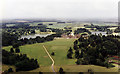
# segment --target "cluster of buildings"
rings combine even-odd
[[[78,38],[82,37],[86,38],[90,35],[86,34],[80,34],[82,35],[78,34],[74,35],[74,33],[72,33],[68,35],[64,34],[61,35],[62,38],[67,38],[65,39],[74,38]]]

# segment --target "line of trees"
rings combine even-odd
[[[7,46],[12,45],[12,44],[17,42],[18,40],[18,36],[17,35],[4,32],[2,34],[2,46]]]
[[[16,49],[15,47],[15,51],[12,47],[10,50],[11,53],[15,53],[14,52],[16,53],[20,53],[20,50],[18,46]]]
[[[84,28],[78,28],[78,29],[74,31],[74,34],[80,34],[78,33],[88,32],[86,33],[90,34],[92,33],[88,30]]]
[[[52,41],[54,38],[55,37],[61,37],[61,34],[53,34],[46,37],[41,37],[37,36],[36,38],[32,38],[28,39],[26,38],[18,40],[18,36],[14,34],[6,33],[7,32],[3,33],[2,34],[2,46],[10,46],[11,45],[15,48],[21,45],[29,44],[40,43],[48,41]]]
[[[84,25],[85,28],[93,28],[91,29],[96,28],[97,31],[104,31],[102,32],[109,30],[107,29],[115,26],[101,26],[90,24],[92,25]]]
[[[120,27],[116,28],[114,32],[116,33],[120,33]]]

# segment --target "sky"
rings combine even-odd
[[[72,19],[71,18],[79,19],[92,18],[90,19],[95,18],[101,18],[99,19],[106,18],[116,18],[118,15],[118,3],[120,0],[1,0],[0,3],[0,17],[4,18],[2,19],[6,19],[23,18],[68,18]]]

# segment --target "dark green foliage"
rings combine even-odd
[[[94,74],[94,72],[90,72],[90,74]]]
[[[75,53],[75,58],[79,58],[79,50],[76,50]]]
[[[74,45],[77,45],[78,44],[78,40],[75,40],[74,43]]]
[[[85,74],[83,72],[79,72],[79,74]]]
[[[20,49],[18,48],[16,48],[15,51],[16,53],[20,53]]]
[[[14,34],[11,34],[4,32],[2,34],[2,44],[3,46],[7,46],[11,45],[16,42],[17,42],[18,38],[18,36]]]
[[[81,37],[77,40],[80,42],[84,42],[86,40],[82,37]]]
[[[73,51],[71,47],[70,48],[68,51],[68,52],[73,53]]]
[[[120,27],[116,28],[114,32],[116,33],[120,33]]]
[[[53,56],[56,54],[53,52],[50,54]]]
[[[77,59],[76,64],[79,65],[80,65],[82,61],[80,60],[82,59]]]
[[[17,48],[22,45],[28,44],[41,43],[48,41],[52,41],[54,38],[55,37],[61,37],[61,34],[63,33],[58,33],[50,35],[46,37],[41,37],[37,36],[36,38],[32,38],[28,39],[26,38],[18,40],[18,36],[14,34],[5,33],[4,32],[2,36],[3,40],[2,38],[2,44],[3,46],[7,46],[11,45],[14,47],[12,48]]]
[[[52,25],[54,24],[50,24],[48,25]]]
[[[46,32],[46,27],[48,26],[44,25],[39,25],[38,28],[39,28],[41,32]]]
[[[21,45],[19,43],[13,43],[13,48],[17,48]]]
[[[105,34],[112,34],[113,33],[112,30],[108,29],[107,28],[107,33]]]
[[[74,31],[74,34],[80,34],[78,33],[88,32],[86,33],[90,34],[92,33],[88,30],[84,28],[78,28],[78,29]]]
[[[107,68],[112,66],[112,64],[108,63],[108,59],[107,61],[108,56],[113,55],[118,55],[120,47],[120,43],[116,38],[115,40],[114,36],[103,36],[97,35],[99,36],[95,35],[91,35],[88,39],[85,39],[81,37],[77,40],[80,42],[76,42],[75,40],[73,48],[75,49],[75,54],[74,52],[75,56],[76,60],[77,58],[76,64],[91,64],[103,66],[107,67]],[[69,48],[67,55],[67,57],[71,59],[72,57],[72,53],[70,53],[70,49]]]
[[[78,45],[76,43],[73,48],[75,49],[73,50],[77,50],[78,49]]]
[[[39,24],[37,25],[44,25],[41,23]]]
[[[14,53],[14,51],[12,47],[10,50],[11,53]]]
[[[88,72],[92,72],[92,69],[88,69]]]
[[[10,68],[8,69],[8,73],[11,72],[13,72],[13,70],[14,69]]]
[[[59,72],[60,74],[64,74],[66,72],[64,72],[62,67],[60,67]]]
[[[82,49],[80,55],[79,53],[79,58],[82,58],[83,56],[83,51]]]
[[[87,28],[96,28],[96,30],[100,31],[104,31],[103,32],[108,30],[106,29],[112,27],[110,26],[102,26],[94,25],[90,24],[92,25],[84,25],[86,29]]]
[[[43,72],[39,72],[39,74],[43,74]]]
[[[15,65],[16,67],[16,71],[26,71],[35,69],[39,67],[39,65],[37,61],[37,59],[30,59],[25,55],[27,54],[23,54],[17,55],[19,54],[14,54],[10,52],[3,50],[2,51],[2,63],[4,64],[11,65]]]
[[[73,53],[69,52],[68,51],[67,58],[72,59],[72,54]]]
[[[70,46],[70,50],[69,48],[67,55],[67,58],[72,59],[72,57],[73,51],[71,47]]]
[[[39,65],[38,65],[36,60],[32,59],[26,59],[24,60],[23,60],[19,62],[18,61],[15,65],[17,68],[17,70],[22,71],[27,71],[35,69],[39,67]]]

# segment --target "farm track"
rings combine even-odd
[[[51,60],[53,62],[51,66],[52,70],[53,70],[54,74],[56,74],[55,70],[54,69],[54,62],[55,64],[54,60],[49,53],[44,45],[43,46],[43,47]]]

